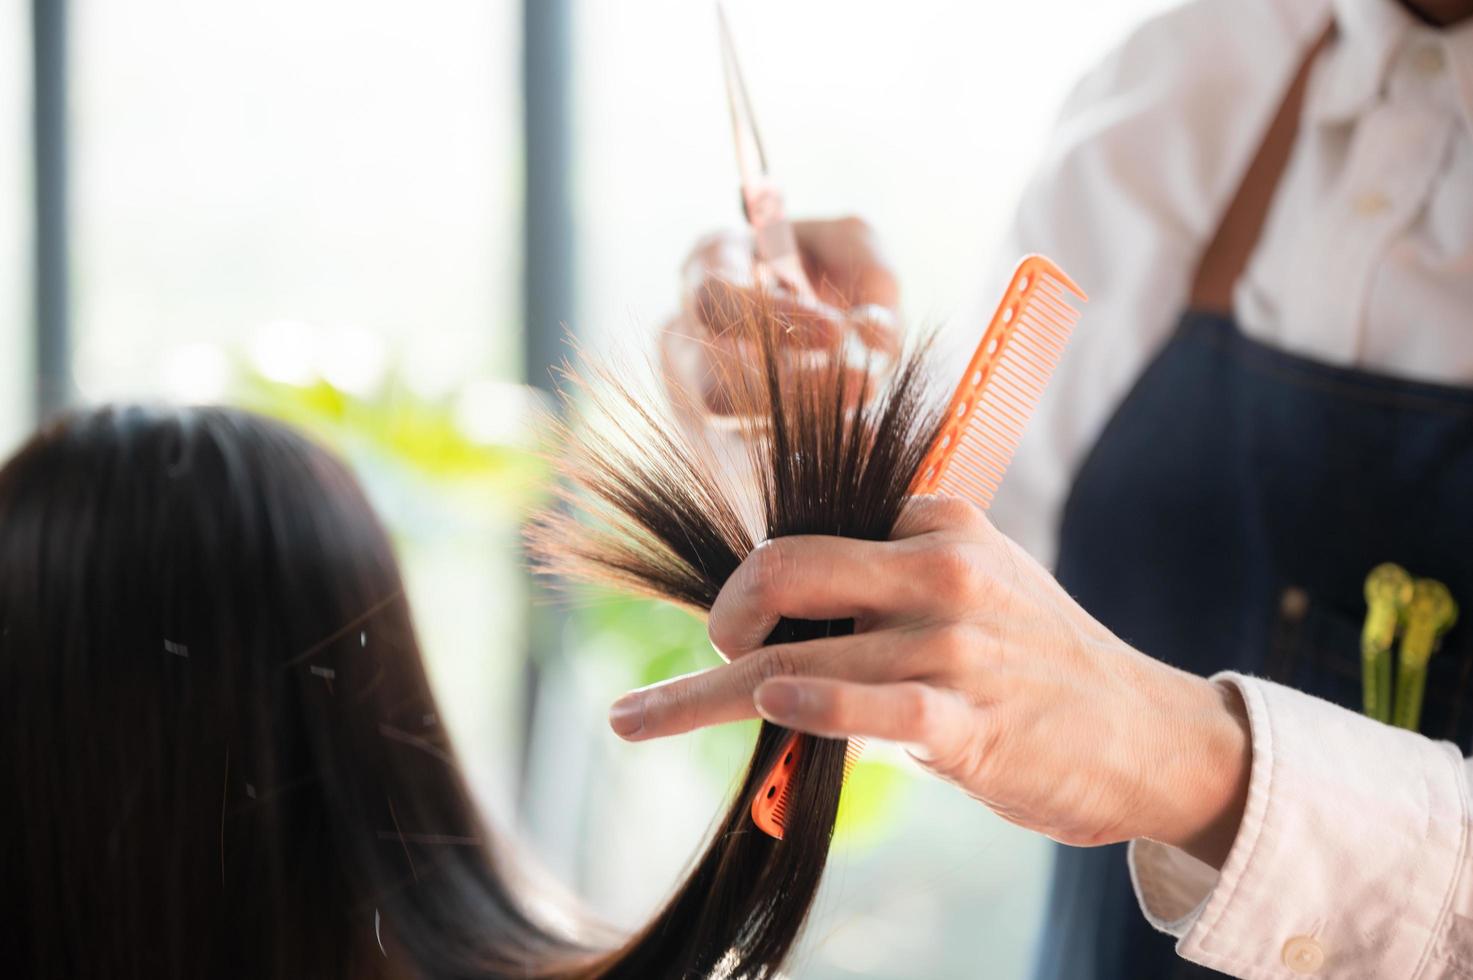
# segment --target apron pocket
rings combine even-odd
[[[1363,709],[1363,682],[1360,644],[1364,610],[1349,611],[1293,585],[1283,591],[1271,635],[1265,672],[1269,679],[1358,712]],[[1457,742],[1466,756],[1473,745],[1473,705],[1468,704],[1470,683],[1473,679],[1473,649],[1469,649],[1469,629],[1453,629],[1429,664],[1420,730],[1429,737]]]

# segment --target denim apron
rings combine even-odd
[[[1223,314],[1190,312],[1111,419],[1080,471],[1065,507],[1057,572],[1059,580],[1089,613],[1134,647],[1198,675],[1229,669],[1260,675],[1359,711],[1362,695],[1359,644],[1365,575],[1384,560],[1445,583],[1471,620],[1473,615],[1473,390],[1415,383],[1324,365],[1247,339]],[[1040,977],[1073,979],[1217,976],[1176,956],[1173,939],[1152,929],[1141,914],[1130,884],[1123,844],[1091,849],[1058,849],[1039,964]],[[1425,734],[1473,748],[1473,627],[1453,627],[1430,662],[1421,726]]]
[[[1324,38],[1307,56],[1199,267],[1190,311],[1118,408],[1077,474],[1063,513],[1056,577],[1084,608],[1122,639],[1148,654],[1203,676],[1227,669],[1263,676],[1358,711],[1362,704],[1360,642],[1365,575],[1387,560],[1445,583],[1465,612],[1430,662],[1420,730],[1473,749],[1473,394],[1473,389],[1418,383],[1323,364],[1253,341],[1238,330],[1230,311],[1230,291],[1258,238],[1272,193],[1287,160],[1309,70]],[[1123,844],[1091,849],[1058,848],[1037,964],[1039,980],[1142,980],[1219,975],[1177,957],[1173,938],[1155,931],[1142,916],[1132,889]]]

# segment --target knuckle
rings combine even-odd
[[[729,581],[713,606],[707,622],[707,635],[716,650],[726,653],[750,650],[760,642],[761,637],[751,635],[764,622],[770,622],[780,615],[778,611],[789,574],[788,546],[774,541],[761,544],[749,554]]]
[[[866,238],[870,237],[873,232],[871,224],[861,216],[851,213],[838,218],[835,223],[847,233]]]
[[[930,503],[935,521],[940,526],[958,529],[972,529],[977,527],[982,514],[975,505],[961,497],[949,495],[938,495],[930,499]]]
[[[984,741],[969,721],[967,730],[958,730],[954,702],[962,696],[955,691],[943,691],[920,685],[915,702],[915,741],[932,752],[927,762],[928,767],[961,785],[974,791],[982,778],[981,763],[985,756]]]
[[[985,590],[986,581],[974,551],[961,543],[952,541],[942,541],[935,544],[927,550],[926,559],[929,570],[928,578],[932,593],[948,604],[975,602],[977,595]]]
[[[790,561],[787,548],[780,539],[760,544],[748,557],[745,564],[749,588],[753,599],[765,609],[776,605],[786,586]]]
[[[776,646],[763,650],[759,655],[752,658],[753,686],[777,677],[790,676],[798,676],[802,673],[800,662],[791,649],[785,646]]]
[[[697,319],[714,332],[722,333],[740,320],[741,308],[739,288],[723,278],[708,277],[702,280],[695,290],[693,306]]]
[[[713,648],[725,659],[731,659],[729,651],[733,650],[738,639],[734,629],[728,623],[725,617],[713,612],[707,619],[706,629],[708,640]]]
[[[947,494],[933,492],[914,496],[908,502],[901,519],[898,523],[896,537],[926,539],[942,533],[959,531],[975,533],[986,523],[981,511],[967,500]]]
[[[710,231],[698,238],[687,255],[687,264],[702,269],[720,269],[728,264],[726,257],[740,250],[744,242],[744,232],[733,228],[724,228]]]
[[[979,715],[974,723],[974,736],[973,741],[976,747],[975,775],[979,780],[986,780],[996,759],[1000,758],[1004,749],[1008,729],[997,722],[995,713],[984,713]]]
[[[950,624],[942,628],[937,634],[932,644],[934,665],[937,673],[948,676],[957,676],[965,673],[971,661],[974,650],[973,638],[965,628],[954,624]]]
[[[902,690],[899,706],[905,717],[907,727],[912,734],[915,741],[925,743],[931,740],[938,726],[936,702],[929,688],[921,683],[912,683],[905,686]]]

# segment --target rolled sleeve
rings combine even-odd
[[[1381,724],[1327,702],[1261,679],[1226,672],[1213,679],[1239,690],[1247,707],[1252,739],[1252,768],[1244,817],[1221,873],[1173,848],[1141,839],[1130,847],[1131,874],[1143,912],[1156,927],[1177,937],[1179,955],[1202,965],[1248,979],[1304,975],[1402,978],[1473,977],[1473,875],[1469,855],[1469,767],[1455,746]]]

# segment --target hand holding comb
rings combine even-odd
[[[1072,301],[1088,299],[1057,265],[1041,255],[1029,255],[1020,262],[950,401],[942,428],[920,468],[911,490],[912,494],[945,494],[964,498],[987,510],[1012,458],[1026,424],[1061,357],[1079,314]],[[802,741],[794,732],[750,807],[753,822],[768,835],[781,840],[791,800],[791,780],[801,762]],[[851,739],[845,758],[845,775],[849,773],[863,748],[863,739]]]

